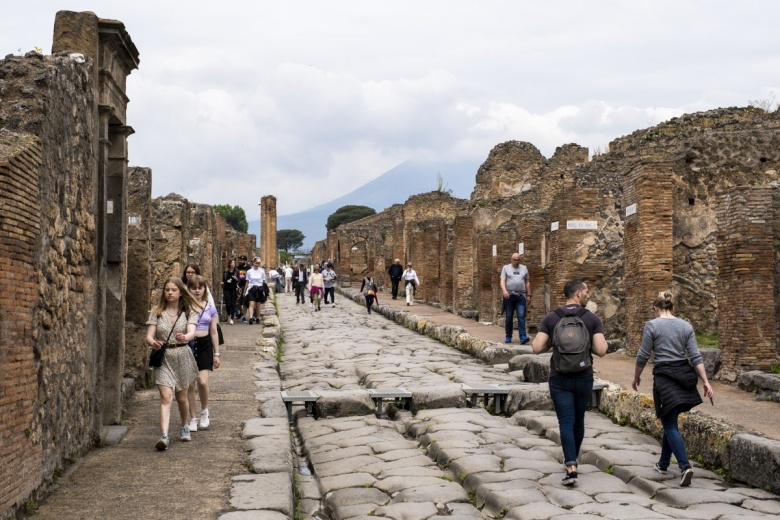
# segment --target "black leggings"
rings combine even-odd
[[[328,296],[330,293],[330,301],[331,303],[335,303],[335,287],[331,287],[329,288],[324,288],[324,303],[327,304],[328,302]]]
[[[375,295],[367,295],[365,296],[366,306],[369,313],[371,312],[371,308],[373,304],[375,299]]]
[[[230,319],[235,318],[236,301],[237,297],[235,289],[231,290],[225,290],[224,294],[224,298],[228,315]]]

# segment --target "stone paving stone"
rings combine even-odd
[[[290,520],[287,515],[277,511],[259,510],[250,510],[248,511],[236,511],[223,514],[219,516],[219,520]]]
[[[464,488],[469,492],[475,492],[480,486],[491,483],[498,482],[510,482],[516,489],[535,488],[535,481],[543,477],[544,473],[530,470],[516,470],[507,472],[484,472],[466,476],[461,482]]]
[[[379,505],[368,503],[354,505],[337,507],[327,510],[331,513],[330,517],[336,520],[344,520],[352,518],[357,518],[365,516],[369,518],[375,518],[373,513]]]
[[[292,475],[293,469],[293,456],[291,450],[289,435],[286,438],[274,441],[267,437],[261,438],[267,441],[267,444],[263,445],[256,443],[260,446],[252,450],[247,460],[247,464],[253,473],[287,473]]]
[[[611,450],[599,449],[581,454],[580,459],[580,463],[592,464],[603,470],[615,466],[643,466],[652,468],[655,463],[658,459],[658,455],[653,454],[641,451],[619,450]]]
[[[371,486],[378,480],[375,477],[368,473],[360,472],[321,478],[319,482],[322,493],[325,494],[338,489]]]
[[[382,479],[374,483],[372,487],[379,489],[388,494],[392,494],[410,488],[425,486],[434,486],[446,481],[443,479],[430,476],[413,477],[407,476],[395,476]]]
[[[583,504],[593,502],[592,498],[575,487],[565,487],[560,485],[556,487],[550,486],[542,486],[541,490],[547,498],[550,503],[556,506],[568,509]],[[555,479],[559,481],[561,477]]]
[[[450,463],[449,468],[453,473],[458,475],[463,474],[472,474],[482,472],[496,472],[501,470],[501,465],[502,459],[494,455],[484,454],[479,455],[469,455],[462,457],[456,459]]]
[[[390,497],[378,489],[360,487],[362,488],[346,488],[340,489],[330,492],[325,495],[324,499],[329,508],[335,509],[347,506],[351,506],[364,504],[383,505],[389,503]]]
[[[628,502],[611,502],[607,503],[593,503],[583,504],[572,508],[572,511],[584,514],[593,514],[612,519],[617,520],[646,519],[659,518],[669,518],[666,515],[656,512],[649,508],[643,507],[637,504]]]
[[[546,501],[541,501],[510,508],[504,518],[506,520],[548,520],[559,515],[569,514],[569,510],[551,504]]]
[[[435,504],[431,502],[423,503],[410,503],[392,504],[380,507],[375,510],[375,516],[382,516],[399,520],[425,520],[438,514],[438,510]]]
[[[381,461],[381,459],[374,463],[369,465],[365,465],[362,470],[373,474],[377,474],[384,471],[396,468],[415,467],[425,466],[431,464],[430,459],[424,455],[420,454],[420,455],[389,462]]]
[[[420,449],[416,448],[409,448],[411,449],[406,449],[389,451],[380,453],[375,453],[376,456],[382,460],[388,462],[392,461],[399,460],[411,457],[415,457],[421,454]]]
[[[755,499],[749,499],[742,502],[741,507],[749,510],[776,516],[780,517],[780,502],[776,499],[763,500]]]
[[[427,476],[441,478],[450,476],[435,466],[431,465],[426,467],[402,467],[398,468],[384,469],[377,474],[377,478],[382,479],[395,476],[418,477]]]
[[[285,434],[289,432],[287,421],[279,418],[257,418],[246,421],[242,432],[242,438],[247,439],[254,437],[276,434]]]
[[[364,445],[360,446],[356,446],[331,450],[329,451],[313,453],[309,455],[309,459],[312,463],[317,464],[341,460],[360,455],[373,455],[373,451],[367,446]]]
[[[545,495],[537,489],[518,487],[517,482],[497,482],[495,483],[485,484],[479,487],[476,492],[477,507],[482,508],[482,513],[494,517],[500,516],[503,510],[514,507],[545,500]]]
[[[233,484],[230,493],[230,505],[236,509],[245,510],[260,510],[264,509],[278,511],[292,518],[293,513],[293,497],[291,475],[286,473],[277,473],[275,474],[247,475],[239,475],[232,478]]]
[[[325,477],[348,474],[360,471],[370,473],[366,468],[373,464],[384,462],[376,457],[367,455],[363,455],[350,458],[346,460],[339,460],[315,465],[316,474],[320,477]]]
[[[443,481],[439,484],[419,487],[402,491],[393,497],[391,501],[392,504],[407,502],[431,502],[438,503],[461,502],[469,502],[469,498],[464,489],[457,483]]]
[[[686,507],[698,504],[718,503],[733,504],[741,504],[746,498],[742,495],[722,491],[704,490],[693,486],[686,488],[668,488],[661,490],[656,494],[655,499],[673,507]]]
[[[651,507],[652,510],[672,518],[683,520],[712,520],[714,513],[701,511],[696,511],[689,509],[683,509],[673,508],[661,503],[656,503]]]

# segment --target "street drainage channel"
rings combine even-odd
[[[291,440],[293,445],[295,481],[295,501],[296,517],[300,515],[310,517],[319,520],[330,520],[328,516],[322,511],[322,496],[313,497],[311,494],[312,489],[316,488],[319,496],[319,486],[313,474],[313,468],[305,453],[297,427],[291,427]],[[302,493],[304,485],[308,493]],[[312,503],[316,501],[316,506]]]

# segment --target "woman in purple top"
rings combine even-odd
[[[209,391],[209,371],[220,367],[220,356],[217,329],[218,312],[213,303],[209,302],[207,297],[208,289],[205,279],[199,275],[189,276],[188,287],[195,300],[204,305],[204,309],[198,313],[198,320],[195,332],[195,338],[191,344],[197,365],[198,371],[197,385],[201,404],[200,421],[198,421],[196,414],[195,389],[195,381],[191,384],[188,390],[190,417],[189,430],[193,432],[199,429],[204,430],[209,428],[210,422],[208,405]]]

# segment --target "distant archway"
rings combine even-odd
[[[356,274],[362,274],[368,270],[368,259],[367,242],[364,240],[360,240],[352,245],[349,252],[351,273]]]

